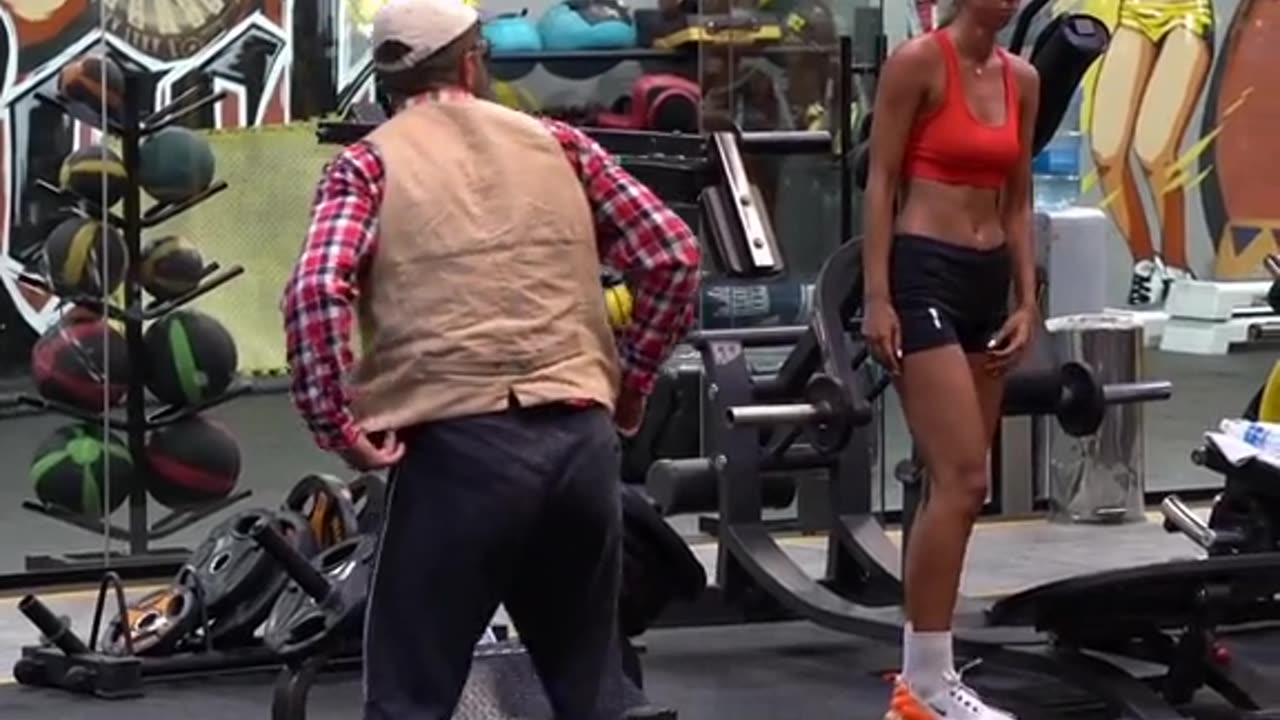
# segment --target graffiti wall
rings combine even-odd
[[[42,98],[55,95],[61,70],[85,55],[106,53],[139,78],[142,116],[190,91],[226,92],[224,100],[182,121],[191,127],[232,129],[286,123],[331,112],[356,95],[354,86],[366,80],[356,73],[367,55],[368,23],[380,0],[44,0],[0,0],[0,278],[5,292],[0,293],[0,378],[25,374],[31,341],[62,312],[56,300],[19,279],[23,271],[22,252],[40,242],[62,218],[58,200],[40,187],[40,181],[56,182],[62,159],[80,147],[102,141],[95,127],[69,118]]]
[[[1276,43],[1280,41],[1280,3],[1265,0],[1086,0],[1081,9],[1102,18],[1113,31],[1112,46],[1086,79],[1081,126],[1090,170],[1083,179],[1087,198],[1102,207],[1113,221],[1120,259],[1128,276],[1123,298],[1132,305],[1159,304],[1170,280],[1188,276],[1229,281],[1263,276],[1262,258],[1277,250],[1277,231],[1280,227],[1280,184],[1275,183],[1270,170],[1280,158],[1280,136],[1274,123],[1280,119],[1280,101],[1265,78],[1273,70]]]
[[[1280,137],[1273,121],[1280,119],[1280,97],[1263,82],[1280,39],[1280,0],[1055,0],[1043,20],[1058,12],[1086,12],[1101,18],[1114,33],[1111,49],[1091,71],[1081,92],[1082,203],[1100,206],[1112,219],[1113,251],[1107,263],[1116,304],[1159,304],[1171,280],[1186,276],[1234,280],[1262,275],[1262,259],[1280,243],[1280,186],[1270,175],[1280,156]],[[142,78],[143,113],[193,89],[226,91],[227,99],[187,119],[189,125],[212,128],[240,128],[293,122],[333,112],[365,96],[369,23],[381,0],[0,0],[0,286],[0,378],[24,374],[32,340],[60,313],[55,301],[18,280],[24,266],[15,257],[44,238],[60,218],[56,199],[40,188],[39,181],[55,181],[62,159],[77,148],[100,140],[94,127],[69,119],[40,99],[53,93],[61,70],[85,54],[105,52]],[[882,23],[891,45],[932,27],[936,0],[886,0]],[[626,86],[626,77],[599,80]]]

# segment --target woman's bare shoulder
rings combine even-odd
[[[922,35],[904,41],[891,52],[886,60],[884,73],[898,73],[911,79],[922,80],[927,78],[929,72],[940,65],[944,60],[938,42],[930,35]]]
[[[1020,56],[1008,52],[1007,54],[1014,76],[1018,82],[1020,88],[1024,91],[1030,91],[1038,89],[1039,83],[1038,69],[1026,59]]]

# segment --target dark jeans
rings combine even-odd
[[[432,423],[404,433],[407,454],[392,474],[389,502],[367,614],[365,637],[365,720],[446,720],[451,717],[469,674],[473,649],[499,605],[504,605],[536,668],[558,720],[616,720],[616,711],[601,710],[602,686],[619,663],[615,634],[621,558],[619,443],[611,418],[605,410],[548,406]]]

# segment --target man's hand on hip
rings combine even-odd
[[[632,437],[638,433],[644,417],[647,400],[646,396],[632,389],[624,387],[620,393],[615,406],[614,420],[620,434],[626,437]]]
[[[405,447],[393,431],[370,434],[362,431],[351,447],[339,453],[346,463],[358,471],[371,471],[386,468],[397,464],[405,455]]]

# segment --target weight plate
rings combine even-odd
[[[126,633],[130,637],[134,654],[140,656],[161,656],[170,654],[182,640],[190,635],[200,623],[200,614],[192,590],[184,585],[177,584],[149,593],[127,607],[124,623],[118,615],[106,625],[102,640],[102,650],[106,655],[127,656]]]
[[[805,431],[814,449],[822,453],[834,453],[840,451],[849,441],[852,432],[853,418],[848,396],[843,384],[835,378],[820,374],[812,377],[805,387],[805,400],[823,410],[823,416],[817,420],[805,424]]]
[[[360,633],[375,556],[376,538],[370,534],[352,538],[324,550],[313,559],[311,564],[321,572],[332,588],[327,598],[317,601],[303,592],[296,582],[290,581],[273,606],[263,627],[263,641],[266,646],[286,659],[310,655],[329,642]]]
[[[249,532],[258,521],[273,516],[273,511],[264,509],[251,509],[232,516],[212,528],[205,540],[195,549],[189,561],[195,579],[199,584],[207,611],[211,619],[222,614],[258,591],[262,579],[277,563],[249,536]]]
[[[296,484],[286,497],[284,508],[299,513],[307,518],[320,549],[332,547],[360,533],[358,515],[350,486],[338,478],[329,475],[314,474],[306,476]]]
[[[220,649],[233,648],[244,644],[250,640],[259,626],[264,622],[289,579],[284,569],[272,559],[270,566],[263,574],[252,592],[246,594],[241,601],[210,617],[210,634],[214,646]],[[275,512],[273,521],[277,530],[295,550],[309,560],[319,551],[307,519],[298,513],[286,510]]]
[[[380,530],[386,510],[387,490],[386,481],[379,475],[366,473],[356,477],[349,485],[357,513],[359,532],[363,534],[377,534]]]
[[[1057,413],[1057,418],[1064,432],[1073,437],[1083,437],[1097,432],[1105,415],[1107,407],[1102,385],[1096,381],[1094,374],[1087,366],[1074,362],[1069,362],[1062,365],[1059,371],[1062,385],[1069,399],[1066,406]]]

